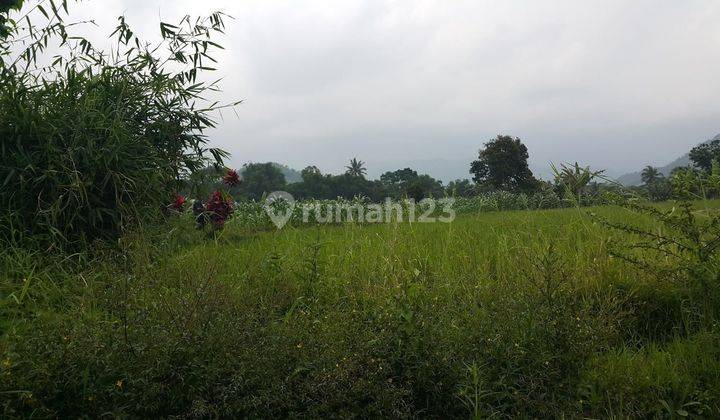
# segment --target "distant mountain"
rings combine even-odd
[[[668,177],[672,170],[676,168],[691,165],[691,161],[688,154],[685,154],[667,165],[658,168],[661,173]],[[643,184],[642,183],[641,171],[621,175],[617,180],[620,184],[627,186],[634,186]],[[708,143],[716,140],[720,140],[720,134],[713,138],[700,144]]]

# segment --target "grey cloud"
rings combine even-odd
[[[533,168],[545,172],[550,161],[578,161],[619,173],[671,160],[691,146],[720,132],[717,75],[720,71],[720,2],[696,0],[684,1],[433,1],[429,0],[383,1],[216,1],[98,0],[75,6],[80,14],[92,15],[105,24],[114,24],[113,16],[124,13],[145,32],[156,31],[158,16],[168,20],[221,8],[236,18],[229,25],[218,76],[223,76],[224,99],[246,99],[238,109],[238,119],[226,113],[222,126],[211,135],[216,143],[232,152],[235,166],[247,161],[277,160],[299,168],[312,163],[327,171],[341,171],[346,159],[356,156],[367,162],[373,175],[410,164],[443,173],[442,177],[466,176],[466,166],[483,143],[500,132],[522,137],[530,149]]]

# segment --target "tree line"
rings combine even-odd
[[[396,198],[409,197],[418,200],[429,197],[443,197],[446,189],[441,182],[425,174],[421,174],[410,168],[389,171],[381,175],[379,179],[373,180],[367,178],[364,163],[353,158],[343,174],[325,174],[315,166],[308,166],[301,171],[299,182],[288,182],[279,165],[271,162],[263,163],[247,163],[242,169],[242,183],[229,192],[238,200],[260,200],[270,192],[283,190],[290,193],[297,199],[332,199],[340,197],[350,199],[361,196],[366,197],[373,201],[381,201],[387,197]],[[189,184],[195,186],[190,188],[189,194],[202,197],[217,187],[221,182],[220,177],[224,173],[222,168],[212,166],[194,175]]]
[[[241,170],[243,181],[230,192],[238,200],[260,200],[269,192],[281,190],[290,192],[297,199],[325,199],[366,197],[373,201],[381,201],[388,197],[395,199],[410,198],[417,200],[430,197],[471,197],[477,195],[503,191],[519,194],[552,193],[561,198],[573,197],[578,198],[598,196],[602,191],[619,190],[620,186],[604,176],[602,170],[593,170],[578,164],[553,166],[554,178],[548,181],[535,177],[528,164],[529,151],[520,138],[506,135],[499,135],[485,143],[479,150],[477,158],[469,164],[470,179],[459,179],[446,183],[408,167],[383,173],[378,179],[368,179],[365,163],[357,158],[351,159],[342,174],[323,173],[317,166],[307,166],[300,173],[299,180],[289,181],[284,174],[289,169],[275,163],[248,163]],[[690,153],[692,165],[675,169],[667,178],[656,167],[648,166],[642,170],[643,185],[629,189],[653,201],[662,201],[672,198],[675,190],[673,186],[684,179],[696,185],[703,184],[697,180],[712,179],[713,172],[720,181],[720,139],[693,148]],[[224,169],[217,167],[209,167],[194,176],[191,185],[200,186],[198,190],[189,192],[199,196],[205,195],[219,184]]]
[[[529,153],[527,148],[519,138],[505,135],[499,135],[486,143],[479,151],[477,159],[470,163],[469,170],[472,179],[457,179],[445,185],[439,180],[408,167],[383,173],[378,179],[368,179],[365,162],[355,158],[350,160],[342,174],[323,173],[317,166],[307,166],[300,173],[299,182],[288,182],[283,172],[288,170],[277,163],[248,163],[241,169],[242,183],[230,191],[237,200],[259,200],[271,192],[281,190],[289,192],[297,199],[325,199],[366,197],[373,201],[382,201],[387,197],[395,199],[410,198],[417,200],[432,197],[469,197],[484,193],[501,191],[530,194],[538,192],[555,192],[562,197],[569,187],[575,194],[592,188],[596,173],[577,165],[571,170],[561,171],[553,182],[544,181],[536,178],[528,166]],[[220,184],[224,169],[216,166],[211,166],[193,175],[188,185],[194,185],[187,193],[201,197],[206,195]],[[581,174],[594,174],[582,182]]]

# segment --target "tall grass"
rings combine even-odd
[[[5,256],[18,269],[2,281],[15,294],[21,293],[22,276],[34,279],[21,304],[5,299],[1,359],[7,362],[0,391],[6,415],[71,416],[78,413],[147,416],[242,416],[261,417],[322,416],[465,417],[469,416],[538,417],[552,414],[569,417],[643,416],[691,414],[710,416],[718,414],[718,375],[713,346],[720,334],[714,326],[702,330],[681,328],[693,316],[683,311],[685,289],[608,254],[610,240],[619,236],[575,209],[461,215],[454,223],[319,226],[260,232],[232,221],[215,237],[194,230],[188,220],[177,218],[169,230],[125,238],[123,257],[104,257],[70,271],[54,273],[54,265],[19,264],[18,256]],[[610,221],[632,221],[645,229],[659,228],[651,217],[635,216],[622,208],[592,209]],[[50,292],[49,282],[62,285],[63,291]]]

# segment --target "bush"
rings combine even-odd
[[[155,46],[142,43],[121,18],[115,33],[117,42],[112,52],[113,61],[85,40],[68,34],[59,12],[54,10],[59,23],[49,24],[44,29],[33,28],[31,43],[14,62],[7,50],[0,50],[0,206],[3,213],[0,233],[7,240],[18,241],[28,234],[56,244],[79,240],[116,235],[126,226],[137,224],[159,214],[159,210],[171,201],[182,176],[206,163],[208,152],[218,161],[224,156],[224,151],[205,148],[206,139],[201,132],[214,124],[208,113],[217,107],[198,109],[194,103],[202,93],[216,87],[195,80],[203,68],[203,60],[215,44],[210,41],[211,33],[223,31],[222,15],[217,14],[191,25],[187,18],[178,26],[161,24],[163,40],[159,47],[166,47],[166,56],[151,56]],[[58,42],[61,48],[50,67],[41,67],[35,63],[49,43]],[[28,28],[13,28],[6,43],[17,43]]]

